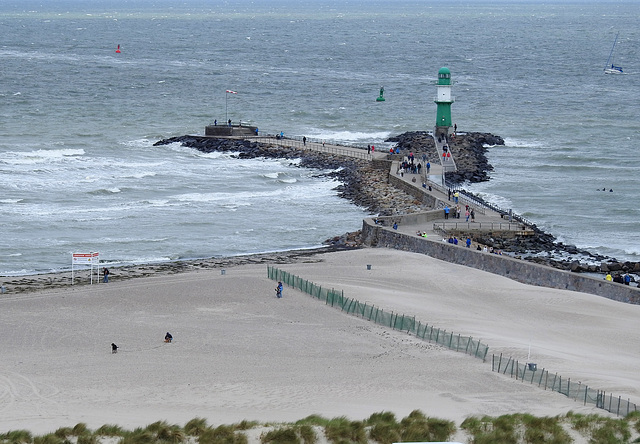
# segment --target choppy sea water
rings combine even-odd
[[[440,66],[450,67],[454,84],[453,118],[460,130],[489,132],[505,137],[506,146],[490,148],[491,181],[467,187],[505,208],[512,208],[563,241],[623,260],[640,260],[638,120],[639,79],[637,18],[640,5],[634,2],[499,2],[363,1],[354,3],[273,1],[265,4],[212,2],[108,2],[53,1],[0,3],[1,61],[0,104],[0,274],[25,274],[70,268],[71,252],[98,251],[105,262],[132,263],[313,247],[331,236],[358,229],[366,212],[336,197],[334,182],[284,161],[268,160],[238,160],[222,155],[204,155],[179,146],[152,147],[158,139],[187,134],[202,134],[205,124],[228,119],[256,125],[263,131],[353,143],[381,143],[386,137],[407,131],[432,129],[435,118],[435,79]],[[621,31],[615,61],[626,70],[623,76],[602,74],[616,32]],[[375,102],[380,85],[384,85],[386,102]]]

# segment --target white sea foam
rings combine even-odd
[[[366,132],[348,131],[339,131],[314,128],[309,130],[309,137],[315,139],[329,141],[339,141],[342,143],[373,143],[384,140],[392,134],[387,131]]]
[[[541,141],[537,140],[512,138],[513,137],[504,137],[505,147],[522,148],[539,148],[545,144]]]

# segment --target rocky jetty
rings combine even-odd
[[[489,172],[493,170],[486,157],[487,146],[504,145],[504,140],[500,137],[489,133],[469,132],[460,134],[450,138],[448,146],[456,163],[457,171],[452,173],[447,173],[446,178],[449,183],[456,184],[467,182],[475,183],[489,180]],[[407,132],[385,140],[389,142],[395,142],[401,153],[405,155],[409,152],[418,153],[426,153],[429,159],[439,159],[432,136],[428,132],[419,131],[417,132]]]
[[[412,196],[399,190],[388,183],[387,172],[376,169],[369,161],[305,149],[290,147],[277,146],[238,139],[215,138],[198,136],[181,136],[155,142],[154,146],[165,145],[171,143],[180,143],[185,146],[207,153],[214,152],[230,152],[239,159],[256,158],[274,158],[297,159],[301,160],[295,165],[301,167],[322,170],[318,175],[337,179],[341,184],[336,189],[340,197],[344,198],[365,209],[372,215],[388,216],[396,214],[404,214],[431,209],[425,207]]]

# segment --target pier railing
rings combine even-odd
[[[479,207],[483,207],[500,214],[504,216],[509,215],[512,221],[519,222],[529,227],[534,227],[535,225],[533,222],[517,214],[504,209],[494,204],[485,201],[479,197],[462,188],[457,184],[449,184],[449,189],[453,192],[459,192],[461,201],[462,199],[471,205]]]
[[[258,136],[252,137],[243,137],[244,139],[251,140],[261,143],[285,147],[293,147],[299,149],[307,149],[315,151],[363,159],[368,160],[372,160],[372,154],[368,152],[367,147],[360,144],[346,145],[342,144],[338,145],[335,141],[328,142],[324,140],[320,140],[311,138],[306,138],[306,143],[302,136],[291,136],[281,137],[277,135],[259,134]]]
[[[440,223],[433,223],[434,231],[445,233],[449,230],[454,230],[458,231],[465,230],[472,230],[476,231],[480,230],[489,231],[511,231],[518,232],[522,234],[532,233],[523,223],[501,222],[438,222]]]
[[[463,205],[468,205],[474,208],[474,210],[481,214],[486,214],[486,210],[487,206],[483,202],[476,199],[472,199],[465,194],[460,194],[459,202]],[[435,182],[429,181],[429,185],[433,188],[445,195],[448,195],[449,189]],[[444,201],[443,205],[438,208],[444,208]]]

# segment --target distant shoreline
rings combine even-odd
[[[251,253],[234,256],[181,260],[157,263],[124,265],[111,267],[107,264],[100,264],[99,269],[94,269],[93,285],[102,284],[102,268],[106,266],[110,271],[109,277],[111,281],[115,280],[120,281],[153,276],[174,274],[200,270],[224,269],[249,264],[287,264],[305,261],[319,262],[313,256],[331,252],[341,251],[355,248],[349,248],[327,245],[328,246],[305,249],[298,249],[264,253]],[[0,277],[0,283],[5,289],[5,294],[15,294],[88,285],[92,284],[89,269],[74,270],[74,283],[71,282],[72,270],[65,271],[8,277]]]

